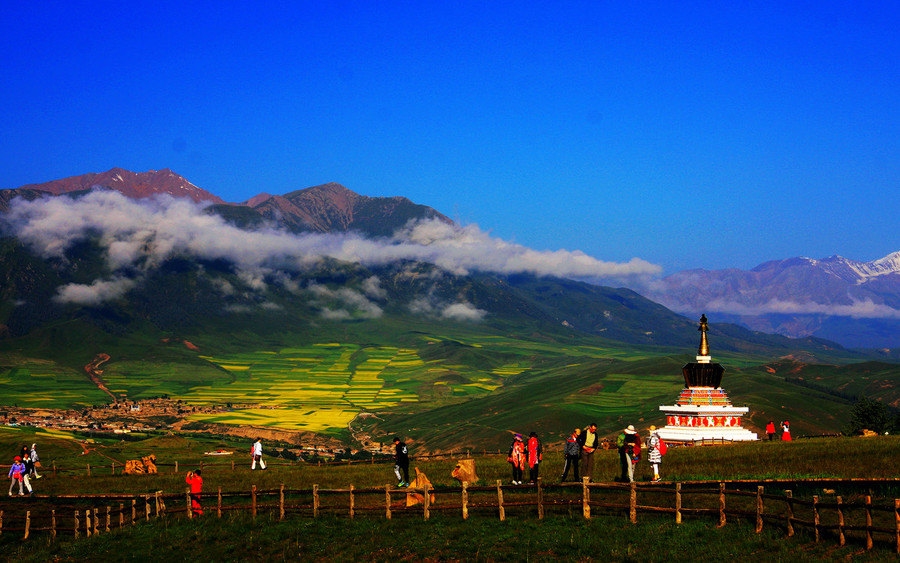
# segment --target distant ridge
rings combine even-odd
[[[166,194],[176,197],[185,197],[197,202],[226,203],[221,198],[196,186],[180,175],[167,168],[160,170],[137,173],[117,167],[102,173],[89,173],[41,183],[22,186],[15,191],[35,190],[56,195],[99,188],[109,188],[120,192],[128,197],[137,199]]]

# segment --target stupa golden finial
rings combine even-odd
[[[698,361],[703,361],[704,359],[708,362],[710,358],[710,354],[707,334],[708,330],[708,322],[705,314],[701,314],[700,325],[698,329],[701,333],[701,340],[698,352]]]

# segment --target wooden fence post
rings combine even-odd
[[[87,476],[90,477],[91,477],[91,468],[90,464],[87,464]]]
[[[57,474],[57,469],[55,461],[55,459],[52,463],[52,467],[54,475],[55,477]]]
[[[787,508],[787,516],[786,520],[787,524],[787,536],[791,538],[794,534],[793,522],[792,521],[794,517],[792,501],[792,490],[785,490],[785,496]]]
[[[467,482],[463,480],[462,485],[462,516],[464,520],[468,519],[468,497]],[[898,526],[900,526],[900,518],[898,518]],[[897,529],[900,530],[900,528]]]
[[[191,488],[186,488],[186,508],[188,520],[193,518],[193,512],[191,508],[190,489]]]
[[[174,473],[178,474],[179,462],[176,460],[175,460],[174,465]]]
[[[252,516],[255,520],[257,513],[257,487],[254,483],[251,488],[251,494]]]
[[[763,503],[763,496],[762,498],[764,487],[762,486],[757,486],[756,505],[756,527],[755,531],[757,534],[762,532],[763,527],[763,514],[764,510]]]
[[[124,526],[124,505],[123,503],[119,503],[119,528],[125,527]]]
[[[536,481],[537,494],[538,514],[539,519],[543,519],[544,515],[543,499],[543,495],[542,482],[541,477],[538,477]]]
[[[499,517],[500,521],[505,521],[505,509],[503,505],[503,501],[502,484],[501,480],[497,480],[496,483],[497,490],[498,504]]]
[[[150,502],[150,497],[149,495],[145,495],[145,521],[149,522],[150,520],[151,511]]]
[[[85,529],[87,537],[91,537],[91,510],[87,508],[84,512],[85,518]]]
[[[682,517],[681,510],[682,506],[681,487],[681,482],[675,484],[675,518],[676,524],[682,524]]]
[[[386,519],[391,519],[391,505],[390,488],[390,484],[385,484],[385,515]]]
[[[93,532],[94,536],[99,534],[98,525],[99,517],[98,512],[98,508],[94,507],[96,508],[93,508]]]
[[[589,502],[590,498],[589,487],[588,488],[589,477],[582,477],[582,502],[583,516],[586,520],[591,518],[591,514]]]
[[[111,514],[110,506],[106,505],[106,515],[105,532],[110,532]]]
[[[632,481],[630,484],[629,512],[629,519],[632,524],[636,523],[637,511],[637,498],[636,483]]]
[[[280,485],[279,508],[279,520],[284,520],[285,514],[284,491],[284,485],[282,482]]]
[[[865,498],[866,531],[866,549],[870,551],[873,547],[872,526],[871,498],[868,494]]]
[[[423,487],[424,491],[423,514],[424,519],[427,520],[430,518],[430,496],[429,487],[427,483]]]
[[[231,470],[234,471],[235,466],[234,461],[232,458],[231,463]]]
[[[315,483],[313,486],[313,514],[314,518],[317,518],[319,510],[319,499],[318,490],[319,486]]]
[[[351,519],[354,518],[355,512],[355,506],[354,485],[350,483],[349,490],[349,515]]]
[[[895,534],[896,552],[900,555],[900,499],[894,499],[895,523]],[[2,521],[2,511],[0,511],[0,521]]]
[[[115,464],[114,461],[111,465],[112,475],[115,475]]]
[[[30,531],[30,527],[31,523],[30,515],[31,511],[29,509],[27,512],[26,510],[25,526],[24,535],[23,539],[28,539]]]
[[[75,510],[74,519],[75,524],[74,525],[74,537],[77,539],[79,536],[79,528],[80,524],[79,517],[80,512],[79,510]]]
[[[222,514],[222,497],[221,486],[218,487],[217,498],[217,518],[221,518]]]
[[[132,499],[131,502],[131,516],[130,525],[134,525],[136,518],[136,499]]]
[[[55,540],[57,535],[57,525],[56,518],[55,509],[51,509],[51,541]]]
[[[722,527],[726,524],[725,503],[725,483],[720,481],[719,486],[719,518],[718,527]]]
[[[836,497],[838,520],[839,545],[844,546],[846,542],[845,538],[844,529],[844,516],[842,508],[842,499],[841,495]]]
[[[815,541],[817,544],[820,540],[819,526],[820,522],[820,518],[818,510],[818,497],[816,494],[813,498],[814,522],[814,531]]]

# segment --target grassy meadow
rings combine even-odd
[[[423,523],[420,512],[398,512],[390,522],[377,512],[351,518],[331,513],[317,519],[293,514],[280,523],[271,510],[263,510],[255,521],[243,513],[227,513],[220,521],[213,513],[198,520],[168,518],[76,541],[67,537],[49,544],[42,535],[23,542],[10,533],[0,535],[0,544],[7,558],[26,561],[94,561],[101,552],[105,560],[159,560],[170,556],[189,561],[211,560],[235,561],[253,557],[288,557],[306,560],[513,560],[542,559],[687,561],[699,559],[784,560],[857,558],[874,561],[896,559],[891,545],[880,543],[869,553],[856,540],[841,548],[832,540],[817,544],[805,530],[789,540],[777,527],[767,525],[761,534],[754,534],[753,523],[732,518],[724,528],[716,529],[713,519],[689,518],[679,527],[670,518],[641,513],[635,526],[620,515],[595,514],[590,521],[583,520],[578,506],[551,510],[546,518],[540,521],[532,509],[510,507],[504,523],[490,511],[477,511],[465,522],[454,512],[434,511],[430,520]],[[37,442],[44,466],[42,479],[35,482],[38,497],[0,501],[0,509],[7,512],[7,527],[19,511],[45,501],[43,495],[122,493],[184,492],[184,473],[203,462],[227,464],[204,467],[204,491],[248,491],[253,484],[261,490],[310,488],[314,483],[323,488],[376,487],[395,482],[390,463],[315,466],[284,462],[270,457],[267,471],[249,471],[249,443],[189,439],[181,436],[161,436],[130,442],[107,440],[88,442],[82,438],[18,428],[0,430],[0,449],[10,458],[22,443]],[[895,461],[900,453],[900,437],[825,438],[783,442],[673,448],[663,459],[663,478],[686,481],[700,479],[846,477],[897,477]],[[450,476],[455,459],[415,459],[411,466],[426,473],[438,491],[458,484]],[[108,463],[144,456],[154,452],[160,465],[159,475],[112,475]],[[509,467],[502,456],[476,456],[476,467],[482,483],[509,482]],[[602,451],[598,452],[595,480],[610,480],[619,469],[615,453]],[[546,483],[555,482],[561,463],[559,452],[548,451],[541,469]],[[853,498],[851,491],[828,491],[812,486],[794,489],[796,498],[844,493],[846,501]],[[876,503],[900,495],[896,486],[876,488]],[[202,453],[217,447],[233,448],[235,456],[210,457]],[[70,468],[55,475],[48,469],[53,463]],[[646,463],[640,465],[639,479],[648,479]],[[92,477],[86,476],[86,463],[92,464]],[[780,493],[778,485],[770,485],[766,491]],[[519,498],[510,490],[508,503]],[[169,464],[179,460],[179,473]]]

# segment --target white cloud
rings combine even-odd
[[[855,300],[849,304],[827,304],[812,302],[798,302],[774,299],[760,304],[747,304],[725,299],[714,299],[698,307],[693,306],[678,302],[660,301],[673,310],[681,312],[713,311],[745,316],[752,316],[770,314],[820,314],[832,316],[840,316],[856,318],[900,318],[900,310],[868,300]]]
[[[111,280],[96,280],[90,284],[80,284],[72,283],[60,287],[53,299],[58,302],[82,305],[96,305],[102,302],[120,297],[136,283],[132,280],[124,278],[116,278]]]
[[[460,302],[449,305],[441,311],[441,317],[448,319],[462,321],[473,321],[477,322],[482,320],[487,313],[487,311],[479,309],[468,303]]]
[[[328,301],[340,303],[348,309],[355,311],[357,316],[363,318],[377,318],[382,316],[383,310],[376,304],[372,302],[363,294],[355,290],[348,288],[331,289],[325,286],[317,284],[310,284],[309,289],[316,297],[323,301]],[[337,318],[331,315],[345,313],[349,315],[349,311],[343,310],[332,311],[329,307],[325,307],[323,314],[327,318]]]
[[[653,275],[660,272],[660,267],[638,258],[622,263],[600,261],[577,250],[538,251],[491,236],[474,225],[460,226],[435,220],[413,223],[390,239],[371,240],[355,233],[293,234],[272,228],[249,231],[232,226],[216,215],[205,213],[203,205],[186,200],[166,197],[132,200],[114,191],[96,191],[79,198],[57,197],[27,201],[22,198],[15,199],[5,217],[14,235],[44,257],[62,257],[69,246],[96,233],[105,252],[108,265],[114,272],[123,269],[147,270],[172,257],[181,255],[210,260],[226,259],[235,265],[243,282],[258,290],[265,289],[264,276],[280,271],[296,272],[327,258],[373,266],[384,265],[404,260],[424,261],[456,274],[483,271],[505,274],[521,273],[595,279]],[[382,299],[384,294],[376,277],[363,283],[363,291],[369,298]]]

